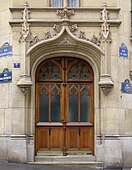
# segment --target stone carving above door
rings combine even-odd
[[[34,45],[39,42],[52,39],[59,35],[60,34],[65,30],[69,30],[67,31],[69,32],[74,36],[79,39],[80,39],[91,42],[92,43],[98,46],[102,45],[101,44],[101,42],[94,34],[93,37],[91,39],[87,38],[84,31],[81,31],[77,33],[74,33],[78,30],[78,26],[77,24],[65,26],[64,25],[60,25],[54,24],[53,29],[56,32],[52,34],[50,32],[46,32],[44,37],[40,38],[39,39],[38,35],[35,35],[30,41],[30,47]],[[71,44],[71,43],[68,39],[64,38],[60,43],[64,44],[62,45],[67,44]]]

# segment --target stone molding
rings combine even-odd
[[[102,24],[102,19],[78,19],[80,18],[74,19],[70,19],[71,15],[73,15],[76,13],[73,11],[79,12],[77,11],[82,12],[80,11],[84,12],[84,10],[93,12],[94,10],[96,13],[102,10],[103,13],[104,9],[104,5],[103,7],[84,7],[74,8],[74,11],[73,8],[66,8],[68,7],[58,9],[58,8],[47,7],[45,8],[36,8],[27,6],[26,9],[26,10],[35,11],[42,12],[46,10],[47,11],[48,9],[48,12],[56,12],[57,9],[57,15],[60,15],[61,17],[61,19],[46,18],[46,19],[33,19],[28,18],[28,21],[32,27],[37,25],[37,26],[41,27],[46,26],[51,26],[55,23],[57,24],[65,22],[65,19],[71,25],[77,24],[79,26],[96,26],[100,27],[100,24]],[[13,19],[13,20],[9,22],[11,26],[18,27],[23,23],[23,20],[21,19]],[[117,19],[111,19],[113,20],[108,19],[107,22],[108,23],[112,26],[119,26],[121,23],[121,21]],[[120,9],[120,8],[113,7],[109,7],[105,6],[105,10],[114,11],[115,13],[119,13]],[[9,8],[12,13],[18,11],[25,10],[23,7],[11,7],[13,8]]]

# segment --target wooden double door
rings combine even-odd
[[[94,153],[94,113],[93,94],[94,84],[93,82],[94,78],[93,71],[90,65],[84,61],[76,58],[61,57],[59,58],[54,58],[47,60],[40,64],[37,70],[36,75],[36,152],[40,150],[55,152],[59,151],[66,155],[73,152],[77,152]]]

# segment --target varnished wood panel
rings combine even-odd
[[[62,57],[64,58],[53,58],[42,63],[40,65],[37,70],[36,75],[36,133],[36,151],[42,148],[46,150],[59,150],[67,152],[67,151],[74,150],[78,151],[83,150],[91,150],[92,154],[94,154],[94,85],[93,80],[94,82],[94,76],[93,71],[90,65],[84,61],[76,58],[68,58]],[[55,87],[60,97],[60,122],[52,122],[50,113],[51,111],[51,97],[54,92],[53,90]],[[49,97],[48,106],[48,121],[44,122],[40,121],[39,116],[39,97],[44,89],[46,89],[46,93]],[[78,97],[78,115],[77,117],[78,121],[69,121],[69,96],[71,95],[72,89],[75,89],[76,93]],[[85,91],[85,95],[90,95],[90,103],[89,120],[86,122],[81,121],[80,102],[83,88]],[[57,70],[57,74],[55,74],[55,70]],[[50,64],[50,69],[47,68]],[[52,86],[52,89],[48,88]],[[87,87],[89,84],[90,88]],[[45,69],[41,68],[44,67]],[[71,68],[74,67],[74,69]],[[85,70],[84,68],[85,65]]]

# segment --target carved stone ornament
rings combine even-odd
[[[57,15],[62,17],[60,18],[63,19],[70,19],[71,16],[74,15],[74,10],[72,9],[73,10],[69,9],[66,8],[66,7],[63,9],[58,9],[57,11]]]
[[[30,39],[30,46],[32,46],[39,42],[40,42],[40,40],[37,35],[36,36],[35,35],[31,41]]]
[[[51,34],[49,33],[51,32],[46,32],[45,35],[45,40],[52,38]]]
[[[110,35],[110,24],[107,23],[108,19],[108,15],[109,11],[106,10],[107,5],[106,4],[105,2],[103,5],[104,8],[102,12],[101,10],[101,18],[103,22],[101,25],[101,27],[100,40],[108,42],[111,42],[112,41]]]
[[[78,28],[77,24],[75,24],[70,26],[69,25],[69,29],[72,33],[76,31]]]
[[[85,36],[85,32],[81,31],[80,30],[79,39],[83,39],[86,40],[87,38]]]
[[[102,45],[101,44],[101,41],[95,36],[93,34],[92,40],[91,38],[91,42],[97,45],[98,46]]]
[[[34,45],[39,42],[44,41],[48,39],[54,38],[53,37],[58,35],[61,31],[63,27],[63,25],[56,25],[56,23],[53,27],[53,28],[56,33],[52,35],[51,34],[50,32],[46,32],[44,37],[40,38],[36,35],[30,40],[30,47]],[[100,46],[101,42],[94,34],[91,40],[87,38],[86,39],[85,33],[84,31],[80,31],[79,34],[79,35],[74,34],[74,33],[78,28],[77,24],[73,24],[75,25],[69,25],[68,28],[73,35],[80,39],[81,39],[92,42],[93,43],[98,46]],[[71,44],[71,43],[66,37],[59,43],[62,44]]]
[[[53,28],[56,33],[55,35],[59,34],[60,33],[62,29],[62,25],[60,25],[54,24]]]
[[[132,68],[130,71],[130,78],[132,81]]]
[[[21,38],[20,36],[19,42],[29,41],[31,37],[30,26],[29,22],[28,24],[29,15],[30,11],[28,9],[28,5],[29,7],[28,2],[25,2],[24,5],[24,11],[22,11],[22,16],[24,23],[23,21],[22,27],[22,31],[20,32]]]
[[[31,79],[29,75],[24,74],[20,76],[20,80],[18,81],[17,85],[20,89],[23,94],[25,95],[30,91],[32,84],[33,86]]]
[[[107,96],[111,89],[114,85],[114,84],[111,79],[111,76],[108,74],[103,74],[105,75],[101,75],[100,80],[98,84],[100,87],[105,96]]]

